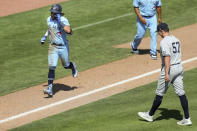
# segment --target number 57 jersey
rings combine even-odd
[[[162,67],[166,66],[165,65],[164,60],[164,56],[170,56],[170,66],[181,64],[181,49],[180,42],[175,36],[171,35],[167,36],[166,36],[161,40],[160,45],[160,53],[162,61]]]

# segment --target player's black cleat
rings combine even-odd
[[[77,77],[78,73],[78,71],[75,63],[74,62],[70,62],[72,71],[72,75],[75,79]]]

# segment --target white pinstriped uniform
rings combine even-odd
[[[183,67],[181,63],[181,49],[180,45],[181,45],[179,40],[174,36],[172,35],[168,35],[170,36],[165,36],[165,37],[160,43],[160,52],[162,63],[162,65],[160,77],[158,81],[158,85],[156,90],[156,94],[162,96],[165,94],[170,84],[171,82],[174,88],[175,93],[179,96],[184,95],[185,93],[183,83]],[[165,69],[164,56],[170,56],[170,69],[169,74],[170,78],[170,82],[167,82],[166,84],[164,77],[165,79]]]

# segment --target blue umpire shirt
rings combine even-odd
[[[141,15],[144,16],[154,16],[156,13],[156,7],[162,6],[161,5],[161,0],[133,0],[133,5],[134,7],[138,7]]]

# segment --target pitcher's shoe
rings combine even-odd
[[[78,71],[75,63],[73,62],[71,62],[71,65],[72,69],[71,67],[72,71],[72,75],[74,78],[77,77],[78,73]]]
[[[142,118],[149,122],[152,122],[153,120],[153,116],[151,116],[150,117],[149,112],[138,112],[138,115]]]
[[[179,125],[186,125],[184,126],[192,125],[192,122],[190,118],[186,119],[184,118],[180,121],[176,123]]]

